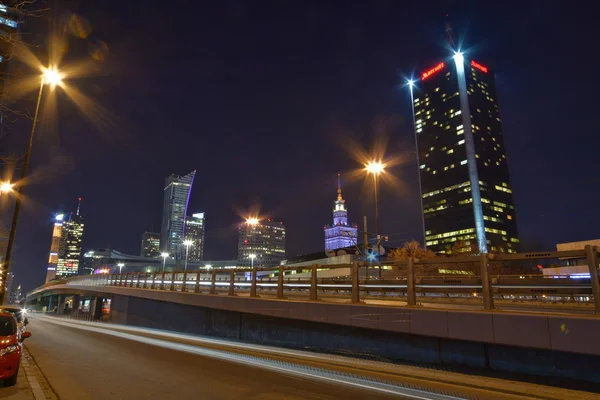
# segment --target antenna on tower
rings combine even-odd
[[[449,46],[454,50],[455,46],[455,44],[452,37],[452,28],[449,19],[449,14],[446,14],[445,30],[446,40]]]
[[[338,200],[342,200],[341,180],[341,175],[342,174],[338,173],[338,187],[337,191],[338,195]]]
[[[79,217],[80,213],[80,207],[82,199],[80,196],[78,199],[78,203],[76,215],[78,215]]]

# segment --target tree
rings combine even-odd
[[[433,259],[439,257],[433,251],[425,249],[420,246],[419,242],[412,240],[414,241],[405,242],[401,248],[396,249],[392,250],[389,256],[394,260],[406,260],[412,257],[416,258],[420,260]],[[420,276],[424,275],[428,272],[432,272],[431,266],[421,264],[417,264],[415,267],[415,275]]]

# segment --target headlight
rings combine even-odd
[[[12,345],[0,350],[0,357],[2,357],[8,354],[15,352],[19,349],[19,346],[17,345]]]

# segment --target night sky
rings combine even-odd
[[[138,255],[143,230],[160,231],[164,177],[197,170],[188,213],[204,211],[207,217],[205,260],[237,258],[237,224],[248,210],[259,208],[261,214],[284,220],[288,234],[288,255],[323,251],[323,224],[331,223],[338,171],[344,177],[360,166],[348,149],[351,139],[368,147],[383,136],[388,138],[387,154],[408,157],[407,164],[389,171],[405,183],[403,190],[383,186],[380,199],[381,229],[395,245],[422,236],[409,92],[402,85],[406,77],[426,69],[450,53],[444,48],[444,19],[449,12],[456,40],[471,57],[495,70],[520,235],[525,250],[552,249],[557,242],[596,238],[600,236],[599,189],[598,83],[596,67],[588,60],[597,47],[596,17],[581,2],[578,7],[555,1],[484,2],[474,1],[249,1],[222,0],[209,2],[167,1],[126,2],[122,1],[76,2],[56,8],[25,26],[41,59],[47,50],[44,37],[69,12],[86,19],[91,27],[79,26],[90,35],[83,39],[79,28],[69,33],[65,64],[89,61],[103,40],[109,49],[95,73],[72,82],[97,105],[83,114],[59,88],[55,130],[47,121],[41,125],[32,160],[33,183],[24,189],[27,201],[21,215],[12,270],[26,291],[44,283],[54,212],[75,210],[78,196],[86,219],[84,249],[109,247]],[[364,214],[374,223],[374,202],[363,181],[345,179],[343,189],[351,221],[361,223]],[[23,152],[29,122],[20,120],[3,140],[2,151]],[[24,104],[32,109],[34,94]]]

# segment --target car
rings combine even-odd
[[[25,311],[17,306],[7,306],[3,305],[5,306],[0,306],[0,313],[8,313],[13,314],[17,321],[17,325],[20,331],[24,332],[29,322],[28,318],[25,315]]]
[[[0,380],[4,380],[4,386],[11,386],[16,385],[22,353],[22,341],[31,336],[31,332],[22,332],[17,326],[17,322],[14,314],[5,312],[0,312]]]

